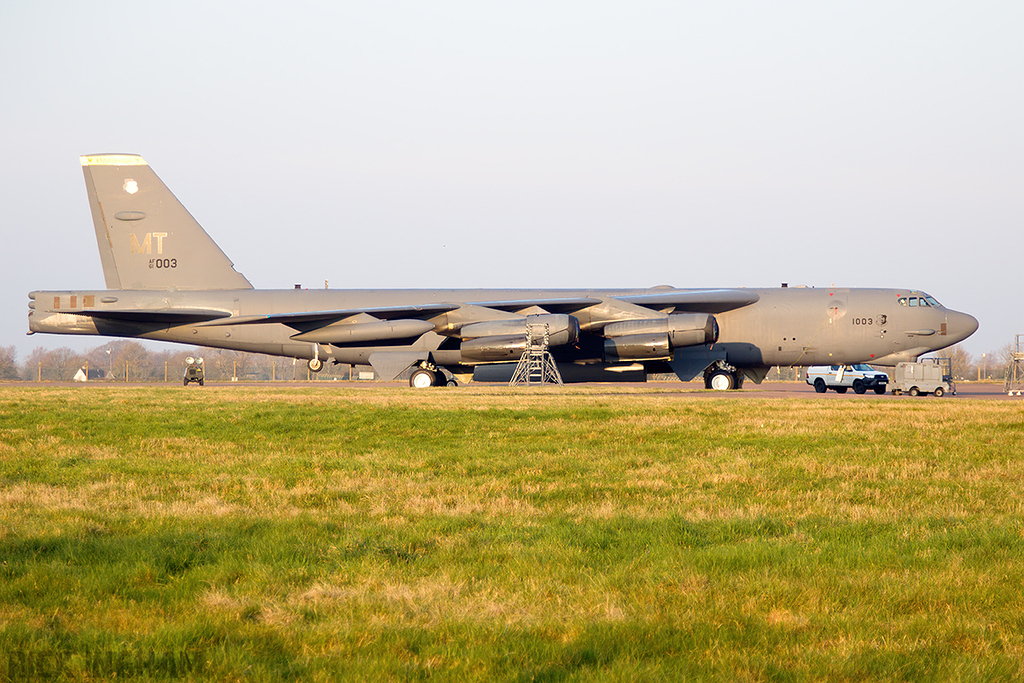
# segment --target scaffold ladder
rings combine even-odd
[[[549,351],[550,328],[548,324],[538,325],[526,324],[526,346],[510,382],[509,386],[544,384],[554,384],[562,386],[563,382],[554,360]],[[538,328],[544,327],[542,331]]]
[[[1004,390],[1009,395],[1015,395],[1019,396],[1024,395],[1024,334],[1017,334],[1015,338],[1015,343],[1011,355],[1010,361],[1007,367]]]

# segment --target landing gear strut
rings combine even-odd
[[[313,344],[313,357],[309,360],[307,364],[310,371],[317,373],[321,371],[323,367],[323,361],[319,357],[319,344]]]

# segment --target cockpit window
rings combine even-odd
[[[917,296],[902,297],[898,298],[898,304],[902,306],[919,307],[939,307],[942,305],[935,299],[927,294],[919,297]]]

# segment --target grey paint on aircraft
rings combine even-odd
[[[475,366],[518,360],[528,322],[558,326],[551,350],[559,365],[581,368],[572,377],[631,379],[648,372],[674,372],[682,379],[728,372],[734,387],[745,377],[760,383],[771,366],[864,363],[891,365],[962,341],[978,328],[974,317],[945,308],[929,295],[910,289],[784,288],[766,289],[470,290],[255,290],[140,156],[107,154],[81,157],[107,289],[98,291],[38,291],[30,293],[29,332],[136,337],[310,359],[372,365],[387,380],[415,364],[461,377],[472,374]]]

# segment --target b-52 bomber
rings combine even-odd
[[[975,317],[945,308],[932,296],[913,289],[886,289],[785,287],[768,289],[678,289],[669,287],[603,290],[328,290],[256,290],[140,156],[125,154],[81,156],[107,290],[31,291],[28,333],[72,334],[151,339],[305,359],[313,372],[322,369],[324,362],[371,365],[383,380],[393,380],[412,368],[410,385],[420,387],[455,384],[486,373],[508,377],[528,344],[528,331],[545,329],[551,354],[564,381],[645,380],[649,373],[673,373],[685,382],[703,375],[707,389],[738,390],[746,378],[760,384],[772,366],[855,364],[892,365],[959,342],[978,329]]]

